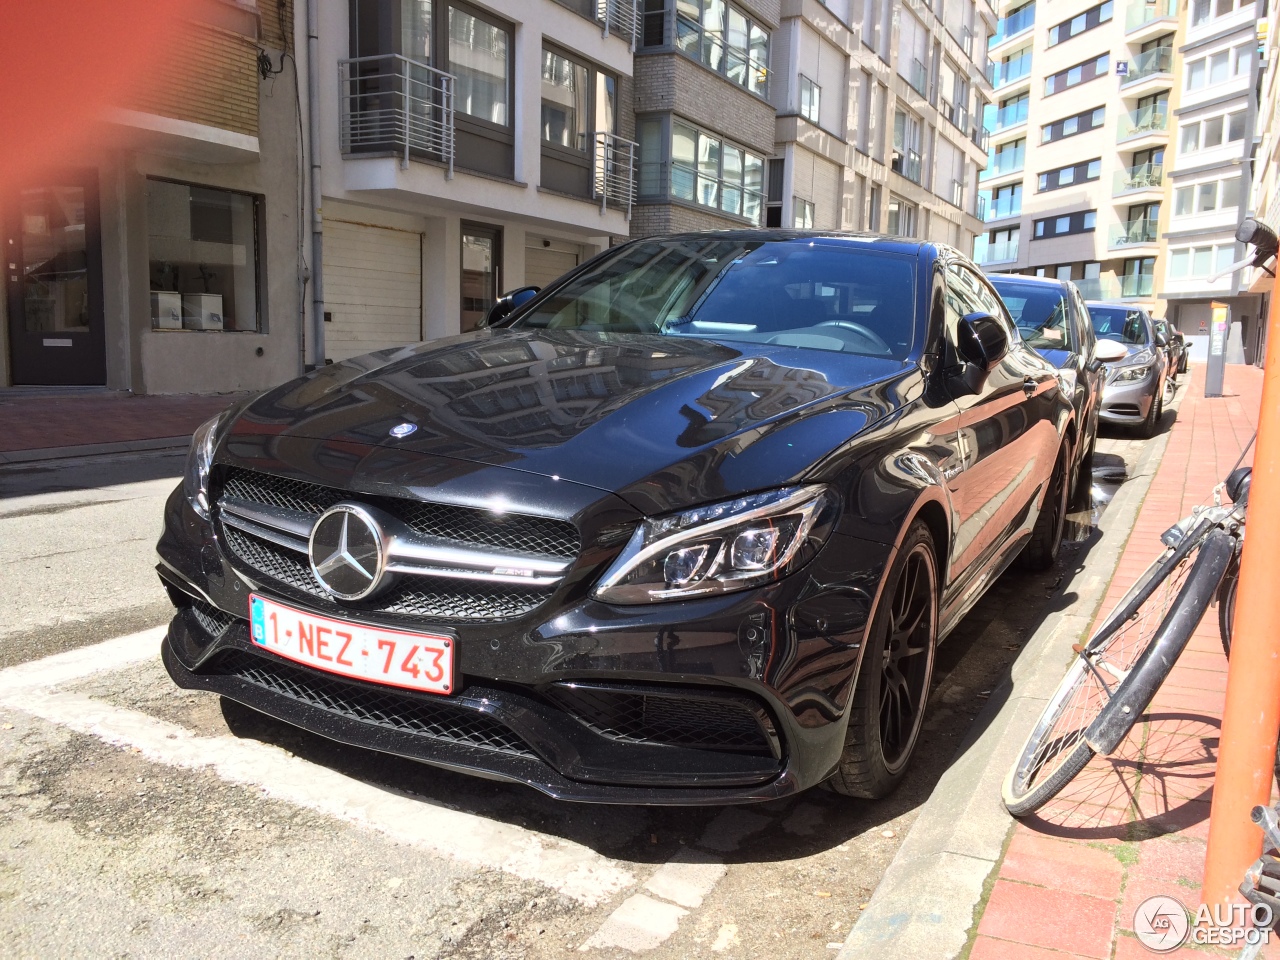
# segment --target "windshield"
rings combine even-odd
[[[910,351],[915,335],[915,257],[889,253],[850,243],[809,238],[774,241],[713,237],[647,241],[630,244],[575,278],[513,323],[515,329],[559,329],[697,337],[717,340],[754,342],[904,359]]]
[[[1122,307],[1110,307],[1090,305],[1089,310],[1092,326],[1098,337],[1112,340],[1131,345],[1148,345],[1149,341],[1148,331],[1141,311],[1126,309]]]
[[[1032,348],[1043,349],[1074,350],[1068,326],[1067,302],[1061,290],[1047,285],[1011,283],[992,276],[991,281],[1007,306],[1023,340]]]

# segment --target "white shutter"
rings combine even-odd
[[[325,324],[325,351],[328,358],[337,361],[387,347],[419,342],[422,338],[421,233],[327,219],[324,223],[324,252],[325,310],[332,320]]]

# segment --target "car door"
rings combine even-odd
[[[1080,359],[1079,366],[1083,389],[1083,403],[1078,408],[1077,427],[1082,448],[1086,448],[1094,432],[1104,380],[1104,366],[1095,356],[1096,338],[1083,297],[1075,286],[1071,283],[1072,319]]]
[[[952,391],[960,412],[960,420],[966,448],[964,469],[956,479],[952,494],[959,513],[955,555],[957,581],[968,580],[968,590],[980,591],[987,573],[1004,560],[1015,537],[1034,522],[1034,500],[1051,475],[1058,444],[1054,411],[1059,387],[1054,367],[1023,344],[1002,301],[982,276],[967,264],[955,259],[948,267],[948,329],[953,338],[959,317],[976,311],[993,315],[1007,327],[1010,347],[1006,357],[995,367],[977,395]]]

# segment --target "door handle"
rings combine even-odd
[[[1033,396],[1036,392],[1038,387],[1038,382],[1033,378],[1028,376],[1024,379],[1023,386],[1024,393],[1029,397]]]

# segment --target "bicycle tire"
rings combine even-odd
[[[1239,573],[1239,566],[1237,562],[1232,564],[1224,578],[1219,592],[1218,603],[1218,620],[1219,632],[1225,656],[1229,659],[1230,655],[1235,603]]]
[[[1167,549],[1148,568],[1112,611],[1090,640],[1078,653],[1032,729],[1002,787],[1002,799],[1011,816],[1020,817],[1033,813],[1058,794],[1086,765],[1097,750],[1087,735],[1106,715],[1111,736],[1124,719],[1117,721],[1108,709],[1117,695],[1183,603],[1188,579],[1198,552],[1213,530],[1211,524],[1199,524],[1174,548]],[[1142,713],[1131,708],[1121,740]],[[1106,671],[1120,680],[1113,691],[1101,676]],[[1195,623],[1185,632],[1188,640]],[[1173,667],[1170,659],[1164,675]],[[1157,601],[1144,610],[1154,596]]]

